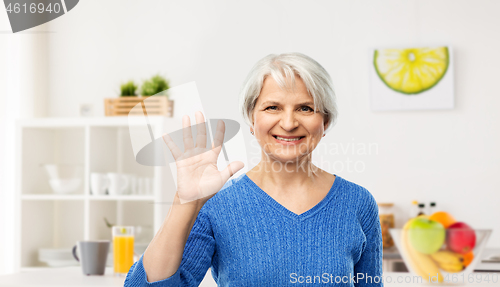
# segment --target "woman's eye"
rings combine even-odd
[[[313,109],[308,106],[304,106],[300,108],[302,110],[300,111],[309,112],[314,111]],[[270,106],[265,109],[266,110],[271,110],[276,111],[278,107],[276,106]]]

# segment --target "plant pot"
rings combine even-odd
[[[160,116],[173,117],[173,101],[164,96],[148,96],[144,97],[133,96],[129,97],[109,98],[105,98],[105,116],[143,116],[145,115],[150,116]]]

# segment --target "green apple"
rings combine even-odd
[[[427,254],[431,254],[439,250],[445,241],[446,231],[443,225],[437,221],[431,220],[425,217],[417,217],[411,221],[408,231],[408,238],[410,242],[414,249],[422,253]]]

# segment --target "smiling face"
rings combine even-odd
[[[295,78],[295,92],[290,92],[282,90],[272,76],[268,76],[265,80],[261,91],[252,114],[253,118],[253,127],[254,135],[262,148],[262,151],[275,161],[286,162],[296,161],[310,154],[320,141],[326,128],[323,115],[314,111],[314,102],[312,96],[310,96],[304,83],[297,75]]]

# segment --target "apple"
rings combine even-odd
[[[465,254],[471,251],[475,246],[476,241],[476,237],[475,232],[470,226],[463,222],[456,222],[448,227],[446,231],[447,234],[446,239],[447,248],[452,251],[461,254]]]
[[[418,217],[414,218],[410,224],[408,231],[408,238],[411,244],[416,251],[426,254],[431,254],[439,250],[442,246],[445,241],[446,231],[443,225],[437,221],[431,220],[425,217]]]

